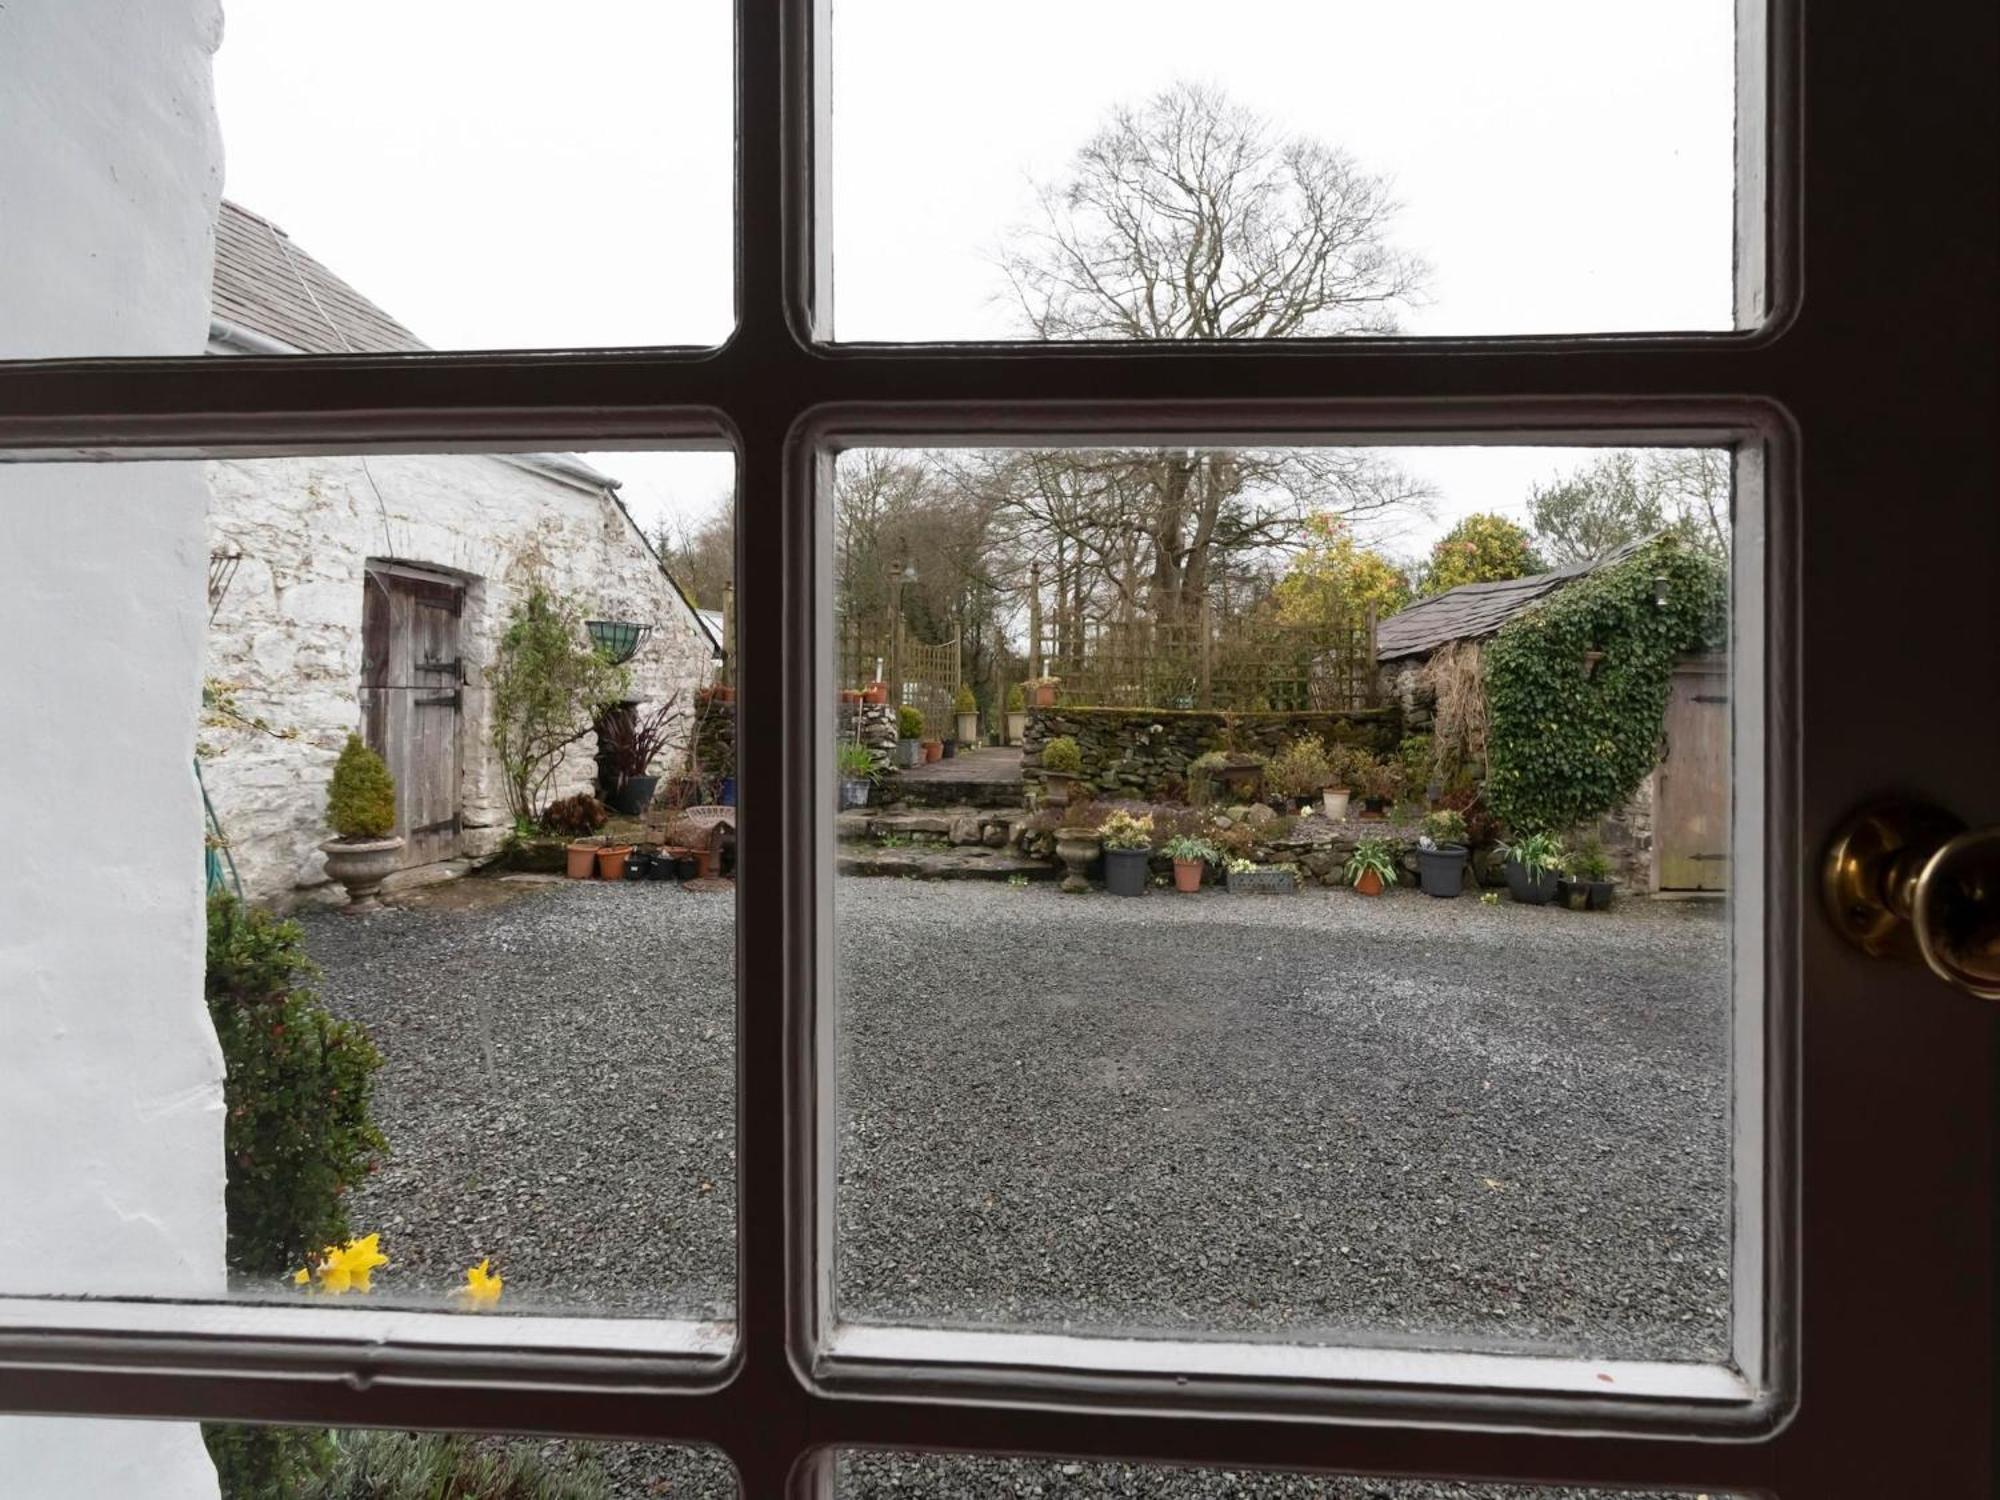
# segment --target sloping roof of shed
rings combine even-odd
[[[429,348],[416,335],[296,245],[275,224],[225,199],[218,215],[212,309],[216,318],[304,353],[415,352]]]
[[[1648,536],[1623,545],[1598,558],[1543,573],[1497,582],[1466,584],[1421,600],[1377,625],[1376,654],[1379,662],[1426,655],[1451,642],[1486,637],[1531,606],[1574,580],[1631,557],[1654,538]]]

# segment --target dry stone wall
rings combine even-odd
[[[1224,747],[1275,755],[1286,743],[1308,734],[1330,742],[1359,744],[1377,756],[1392,752],[1403,736],[1401,713],[1393,707],[1345,712],[1224,713],[1220,711],[1057,707],[1028,711],[1023,764],[1036,768],[1048,739],[1060,736],[1074,737],[1083,756],[1083,774],[1103,796],[1171,799],[1185,793],[1188,765],[1205,752]]]

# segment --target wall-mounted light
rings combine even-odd
[[[1657,607],[1664,608],[1669,604],[1669,591],[1670,579],[1662,573],[1654,578],[1653,598]]]

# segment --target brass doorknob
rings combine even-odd
[[[1982,999],[2000,1000],[2000,828],[1966,831],[1963,822],[1936,808],[1913,803],[1891,803],[1865,809],[1851,819],[1829,846],[1822,869],[1822,893],[1830,919],[1847,939],[1872,956],[1918,958],[1943,980]]]

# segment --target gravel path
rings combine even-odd
[[[875,1321],[1311,1336],[1356,1329],[1373,1338],[1670,1358],[1721,1354],[1727,1315],[1726,932],[1713,906],[1637,904],[1611,917],[1326,891],[1288,899],[1064,897],[1051,889],[855,880],[840,886],[843,1128],[838,1282],[844,1316]],[[355,1224],[383,1232],[396,1297],[429,1300],[490,1254],[507,1277],[510,1308],[726,1318],[733,1285],[733,902],[657,886],[537,888],[503,902],[446,899],[362,918],[319,912],[304,919],[331,1006],[364,1022],[386,1055],[377,1108],[394,1156],[356,1196]],[[1502,1498],[1512,1490],[885,1457],[847,1462],[841,1495]],[[624,1446],[589,1448],[631,1496],[732,1494],[713,1457]]]

